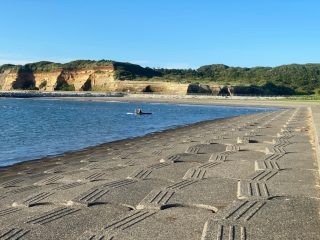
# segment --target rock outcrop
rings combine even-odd
[[[6,70],[5,72],[0,74],[0,84],[1,90],[12,90],[13,88],[13,82],[15,82],[17,78],[17,72],[15,72],[10,70]]]
[[[45,62],[38,63],[17,67],[0,72],[0,90],[10,91],[19,89],[49,91],[49,92],[57,90],[92,91],[120,92],[141,93],[176,94],[176,95],[197,94],[209,94],[218,95],[224,86],[214,85],[179,83],[175,82],[139,80],[140,78],[130,79],[131,75],[126,73],[129,68],[125,70],[111,62],[100,66],[92,65],[84,66],[74,65],[65,67],[62,65],[51,65],[55,63]],[[140,68],[137,72],[137,77],[143,70],[148,72],[142,73],[146,76],[152,70]],[[122,74],[120,80],[118,76],[120,71]],[[124,79],[126,75],[128,78]]]
[[[0,75],[0,85],[3,90],[28,89],[37,89],[45,91],[49,91],[60,90],[59,87],[66,85],[72,85],[76,91],[84,91],[96,89],[105,90],[105,85],[110,82],[114,82],[114,69],[110,66],[106,66],[104,67],[95,67],[95,68],[68,70],[70,69],[59,69],[52,71],[38,71],[8,70]]]
[[[172,94],[183,95],[187,94],[187,91],[189,84],[183,84],[168,82],[161,82],[139,81],[130,81],[124,80],[126,81],[118,81],[110,82],[105,85],[105,89],[108,89],[109,91],[116,92],[120,92],[141,93],[149,93],[168,94]]]

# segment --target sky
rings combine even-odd
[[[0,65],[7,63],[21,64],[44,60],[59,62],[66,62],[78,59],[90,59],[94,60],[107,59],[129,62],[151,67],[178,68],[196,68],[208,64],[225,64],[231,66],[251,67],[256,66],[274,66],[295,63],[320,63],[320,0],[165,0],[0,0]]]

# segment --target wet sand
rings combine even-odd
[[[84,150],[50,158],[26,162],[9,167],[0,169],[0,239],[176,239],[320,239],[319,198],[319,171],[318,173],[320,105],[309,106],[303,103],[290,104],[267,101],[191,99],[151,99],[126,97],[123,101],[160,101],[200,104],[216,103],[262,106],[280,106],[288,108],[277,111],[204,122],[135,138],[104,144]],[[95,102],[107,100],[94,98]]]

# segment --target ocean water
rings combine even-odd
[[[48,99],[6,99],[4,98],[0,100],[0,166],[4,166],[28,160],[38,159],[42,157],[60,154],[69,151],[77,150],[107,142],[138,136],[144,135],[148,133],[206,120],[274,110],[270,108],[246,107],[232,107],[200,105],[167,104],[145,103],[105,102],[79,101]],[[137,116],[133,114],[134,110],[139,107],[145,112],[152,112],[152,115]]]

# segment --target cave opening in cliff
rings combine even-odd
[[[218,96],[231,96],[232,95],[231,90],[228,86],[223,86],[220,90],[218,94]]]
[[[28,69],[23,71],[24,70],[19,69],[18,71],[16,80],[12,83],[12,88],[14,89],[33,90],[37,90],[36,86],[35,77],[33,73],[33,72]]]
[[[83,85],[81,88],[82,91],[91,91],[92,89],[92,83],[90,79],[88,79]]]
[[[148,86],[146,86],[143,90],[143,92],[147,93],[151,93],[154,92],[149,84]]]

